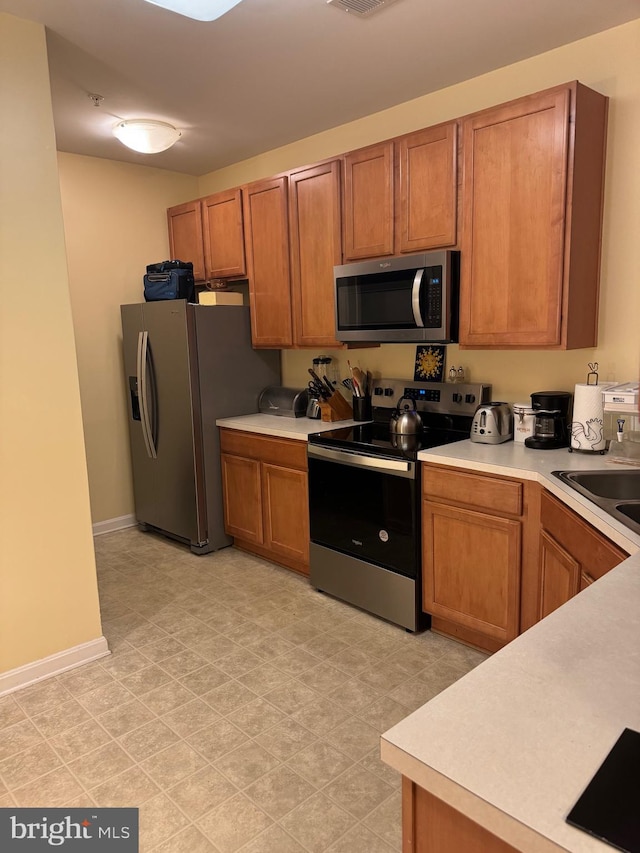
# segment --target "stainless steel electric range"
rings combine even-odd
[[[382,379],[373,382],[371,422],[342,427],[309,436],[310,581],[315,588],[412,631],[428,627],[428,618],[423,616],[421,606],[421,564],[419,451],[469,438],[474,409],[490,399],[491,385],[476,383],[443,383]],[[422,420],[422,428],[416,435],[392,435],[390,428],[391,417],[403,397],[413,399]]]

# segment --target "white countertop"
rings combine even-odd
[[[349,426],[359,422],[349,420],[330,422],[324,422],[318,419],[312,419],[304,417],[292,418],[263,414],[253,414],[216,420],[216,425],[221,427],[298,440],[307,441],[309,434]]]
[[[608,462],[606,455],[569,452],[567,448],[554,450],[539,450],[527,448],[521,443],[510,441],[497,445],[480,444],[466,440],[419,452],[418,457],[419,461],[436,463],[476,470],[480,472],[537,481],[628,553],[633,554],[640,550],[640,536],[615,519],[591,501],[550,473],[559,470],[614,470],[629,469],[635,467],[616,463]]]
[[[566,824],[566,816],[626,726],[640,731],[640,553],[630,558],[533,627],[382,736],[382,757],[388,764],[525,853],[565,850],[575,853],[605,853],[613,848]]]

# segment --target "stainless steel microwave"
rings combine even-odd
[[[458,340],[459,251],[446,250],[420,254],[347,264],[334,267],[337,340],[345,342],[399,343],[414,342],[452,343]]]

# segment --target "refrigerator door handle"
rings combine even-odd
[[[142,432],[148,456],[151,458],[157,458],[157,453],[152,434],[147,395],[147,375],[148,353],[149,342],[148,339],[148,331],[141,331],[138,335],[137,360],[137,379],[140,404]]]

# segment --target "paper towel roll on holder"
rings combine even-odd
[[[598,362],[588,363],[589,370],[585,384],[575,386],[574,397],[573,417],[570,426],[570,437],[569,452],[598,453],[602,455],[606,453],[607,445],[604,435],[604,417],[602,391],[598,384]]]

